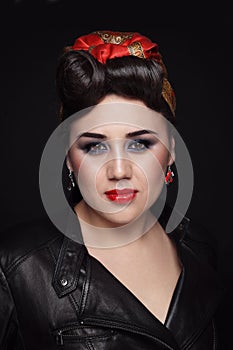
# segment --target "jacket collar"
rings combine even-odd
[[[165,326],[171,331],[181,348],[193,342],[198,335],[204,330],[213,317],[224,294],[224,288],[222,287],[217,274],[213,267],[206,262],[206,263],[196,254],[192,248],[192,244],[189,243],[184,236],[181,241],[177,243],[178,253],[183,266],[182,272],[173,295],[170,305],[165,323]]]
[[[85,300],[81,302],[85,306],[80,317],[86,322],[99,322],[104,321],[113,324],[117,327],[137,332],[142,332],[151,337],[155,337],[172,349],[177,349],[177,344],[181,347],[191,342],[206,326],[212,317],[219,303],[223,292],[215,272],[207,263],[203,263],[185,240],[185,226],[182,222],[178,229],[173,232],[170,236],[175,242],[181,262],[183,266],[181,274],[172,297],[166,320],[164,325],[102,264],[96,259],[89,254],[85,246],[75,242],[69,238],[65,238],[59,256],[53,280],[53,286],[58,296],[63,297],[69,293],[74,292],[77,288],[80,272],[83,268],[83,261],[87,267],[89,278],[88,282],[85,287]]]

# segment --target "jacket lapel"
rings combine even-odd
[[[193,340],[200,331],[204,329],[212,317],[218,305],[222,295],[223,290],[218,281],[215,270],[206,263],[200,261],[198,257],[185,241],[185,236],[184,231],[175,230],[171,236],[177,245],[177,249],[183,268],[172,298],[165,323],[163,324],[141,303],[139,299],[118,280],[107,268],[91,255],[89,255],[85,246],[66,238],[60,253],[54,278],[53,285],[59,297],[64,296],[76,290],[79,273],[83,260],[87,260],[87,268],[88,280],[85,286],[85,301],[83,301],[82,314],[80,315],[84,322],[95,323],[109,325],[123,329],[146,335],[164,344],[169,349],[178,349],[178,345],[182,347]],[[69,282],[65,287],[55,282],[60,280],[65,273]]]
[[[85,313],[90,316],[94,314],[101,318],[128,325],[133,325],[133,327],[143,329],[149,334],[156,337],[173,348],[182,347],[191,342],[203,331],[213,316],[223,296],[224,290],[219,282],[216,271],[207,263],[200,259],[183,238],[177,243],[177,249],[183,268],[175,289],[164,326],[159,320],[109,271],[96,259],[90,255],[93,274],[92,274],[88,300]],[[174,237],[178,234],[174,231]]]
[[[98,260],[91,256],[89,256],[91,267],[91,282],[89,288],[88,295],[83,315],[84,323],[87,322],[105,320],[106,326],[109,322],[109,325],[114,324],[116,327],[137,333],[142,333],[157,340],[161,343],[166,344],[165,348],[172,349],[178,349],[177,344],[172,334],[140,301],[133,293],[129,290],[108,270]]]
[[[184,239],[178,247],[178,253],[183,266],[183,270],[173,296],[165,323],[165,326],[171,331],[181,348],[194,340],[197,336],[207,325],[209,323],[215,312],[223,295],[224,290],[220,284],[215,270],[208,264],[200,261],[198,257]]]

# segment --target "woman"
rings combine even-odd
[[[66,47],[59,60],[57,71],[57,84],[60,101],[60,118],[66,141],[64,169],[69,180],[67,199],[72,210],[71,218],[55,208],[59,206],[55,193],[41,175],[42,197],[50,219],[30,223],[8,233],[1,246],[1,321],[0,340],[2,349],[132,349],[227,349],[218,327],[217,316],[222,310],[223,290],[215,273],[213,252],[205,243],[205,234],[186,217],[182,217],[168,235],[167,224],[174,213],[165,203],[166,187],[175,181],[175,163],[178,138],[174,126],[176,122],[175,110],[176,104],[174,91],[168,80],[167,72],[158,49],[158,45],[139,33],[102,31],[97,31],[77,38],[71,47]],[[52,205],[47,205],[52,192]],[[51,207],[56,211],[55,217],[50,211]],[[43,167],[42,176],[47,164],[44,160]],[[23,244],[16,241],[18,236]],[[17,236],[12,243],[13,234]]]

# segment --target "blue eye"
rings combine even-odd
[[[83,146],[82,149],[87,153],[95,155],[96,154],[100,154],[105,151],[107,150],[107,145],[102,142],[93,142],[89,143]]]
[[[152,144],[151,140],[143,139],[137,139],[139,140],[134,140],[129,143],[128,148],[129,150],[138,152],[147,150],[153,143]]]

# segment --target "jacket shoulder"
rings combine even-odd
[[[42,217],[40,217],[13,225],[9,227],[0,233],[0,258],[1,264],[3,268],[7,268],[22,257],[26,256],[42,248],[51,244],[55,241],[62,241],[64,236],[55,226],[46,215]]]
[[[216,238],[210,230],[202,224],[190,218],[185,217],[182,221],[178,228],[181,232],[181,241],[195,253],[202,261],[207,263],[211,265],[217,270],[218,258],[217,247],[217,243]]]

